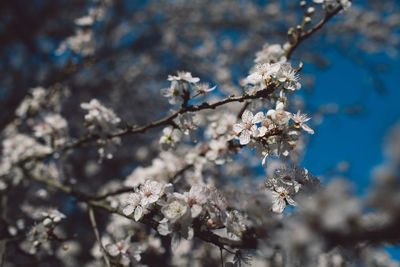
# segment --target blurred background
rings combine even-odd
[[[264,44],[284,44],[288,39],[287,30],[302,22],[304,11],[297,1],[192,0],[162,1],[120,0],[116,1],[48,0],[2,0],[0,4],[0,103],[2,107],[0,126],[3,130],[15,117],[15,109],[32,88],[40,86],[48,89],[67,88],[70,95],[61,113],[70,123],[69,128],[72,136],[80,136],[84,131],[82,125],[83,112],[78,105],[95,97],[114,110],[127,124],[142,124],[164,116],[170,107],[160,93],[160,89],[168,86],[167,76],[179,70],[185,70],[218,87],[217,94],[223,96],[243,93],[239,80],[248,75],[257,51],[261,50]],[[354,0],[351,9],[339,14],[313,36],[301,44],[292,56],[292,63],[305,62],[301,75],[303,89],[295,96],[303,110],[313,117],[312,124],[316,134],[311,136],[301,164],[314,175],[322,177],[324,182],[338,176],[350,177],[356,192],[363,196],[369,183],[371,170],[385,159],[382,147],[385,134],[400,118],[400,92],[399,87],[400,3],[395,0]],[[135,166],[148,164],[157,152],[153,141],[158,131],[152,131],[124,141],[124,145],[112,160],[106,161],[94,171],[87,171],[96,161],[96,150],[81,150],[71,159],[74,164],[73,176],[84,177],[82,182],[100,189],[108,179],[127,176]],[[323,10],[319,5],[312,17],[311,27],[323,17]],[[400,249],[390,248],[393,257],[400,260]],[[81,162],[82,157],[93,158],[92,162]],[[141,156],[144,148],[147,156]]]

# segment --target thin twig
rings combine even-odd
[[[194,166],[193,164],[188,164],[183,167],[183,168],[178,171],[170,178],[170,182],[173,183],[177,182],[180,179],[176,179],[182,175],[188,170]]]
[[[91,199],[95,200],[102,200],[108,197],[122,194],[132,192],[136,189],[133,187],[124,187],[126,188],[121,188],[114,191],[109,192],[96,196]]]
[[[325,23],[329,21],[332,17],[339,13],[343,8],[340,4],[339,6],[334,9],[333,11],[327,12],[325,14],[324,18],[319,21],[314,27],[303,33],[298,36],[290,47],[286,54],[286,58],[289,60],[290,59],[292,54],[295,50],[303,41],[309,37],[315,32],[323,27]]]
[[[221,263],[221,267],[224,267],[223,254],[222,248],[220,246],[220,253]]]
[[[92,227],[97,241],[100,247],[100,250],[103,256],[103,258],[107,266],[107,267],[111,267],[110,261],[108,257],[107,253],[102,243],[95,218],[94,212],[92,206],[89,205],[88,208],[89,216]]]

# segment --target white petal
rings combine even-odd
[[[246,79],[247,82],[253,84],[255,84],[261,81],[264,78],[261,75],[255,72],[255,73],[250,74]]]
[[[258,128],[258,136],[256,137],[263,137],[266,133],[268,130],[266,127],[262,126],[263,127]]]
[[[259,113],[255,114],[254,119],[253,117],[252,123],[255,123],[253,124],[261,122],[264,118],[264,113],[262,112],[257,112]]]
[[[135,221],[139,221],[141,219],[143,212],[143,208],[141,206],[137,206],[135,210],[134,217]]]
[[[140,206],[146,207],[147,207],[147,206],[149,203],[149,201],[147,197],[143,197],[145,198],[142,198],[140,204],[142,205]]]
[[[150,190],[152,193],[153,194],[157,195],[161,192],[162,188],[162,184],[155,181],[152,181],[150,184]]]
[[[149,204],[152,203],[156,202],[159,198],[159,197],[160,196],[156,195],[153,194],[148,197],[148,202]]]
[[[158,233],[161,235],[165,236],[171,233],[171,230],[169,228],[168,223],[164,222],[166,223],[160,223],[157,228]]]
[[[262,165],[265,169],[267,166],[267,162],[268,152],[264,157],[262,161]]]
[[[309,127],[308,125],[304,124],[301,125],[303,130],[304,130],[310,134],[314,134],[314,130]]]
[[[192,206],[191,209],[191,214],[192,218],[196,218],[202,211],[202,207],[199,205],[196,204]]]
[[[287,195],[286,200],[289,204],[293,206],[297,206],[297,204],[289,195],[288,197]]]
[[[266,117],[267,117],[271,118],[274,114],[276,111],[277,110],[271,109],[269,110],[268,111],[266,115]]]
[[[245,145],[249,143],[250,141],[250,132],[247,130],[245,130],[241,133],[240,138],[240,143],[241,145]]]
[[[279,63],[275,63],[271,65],[270,66],[270,70],[268,71],[273,72],[278,72],[281,67],[281,64]]]
[[[129,256],[128,258],[126,255],[122,255],[120,261],[120,263],[124,266],[129,266],[130,262]]]
[[[255,125],[253,125],[250,130],[251,133],[253,137],[255,137],[259,136],[259,134],[258,127]]]
[[[108,244],[107,246],[106,244],[106,249],[109,254],[114,257],[118,256],[120,253],[120,251],[119,251],[117,246],[114,244]]]
[[[284,103],[280,101],[279,100],[276,104],[276,110],[284,110]]]
[[[282,213],[286,206],[286,202],[280,197],[275,199],[272,207],[272,211],[278,213]]]
[[[251,111],[247,110],[245,110],[242,115],[242,117],[241,117],[243,122],[246,123],[251,123],[253,118],[253,115]]]
[[[233,131],[238,134],[239,133],[244,129],[245,129],[245,124],[243,123],[236,123],[238,124],[234,124],[233,127]]]
[[[133,205],[129,205],[127,206],[123,209],[123,213],[128,216],[134,212],[135,207]]]

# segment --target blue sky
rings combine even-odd
[[[319,176],[343,160],[349,161],[351,166],[347,174],[357,193],[363,196],[370,182],[372,168],[384,161],[382,146],[386,133],[396,122],[400,122],[400,92],[397,81],[400,76],[399,59],[392,60],[391,70],[384,73],[377,73],[384,83],[386,90],[384,94],[378,92],[369,81],[370,77],[368,72],[337,51],[328,51],[327,54],[331,61],[330,69],[319,70],[310,65],[304,65],[304,71],[314,74],[316,78],[315,91],[311,94],[306,95],[306,102],[316,105],[335,103],[341,106],[347,106],[356,103],[365,104],[365,110],[359,115],[338,114],[325,117],[324,122],[315,128],[315,133],[311,138],[302,165],[315,175]],[[400,247],[387,249],[395,259],[400,260]]]

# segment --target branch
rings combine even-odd
[[[333,11],[327,12],[325,14],[324,18],[317,23],[314,27],[303,33],[299,35],[289,49],[286,54],[286,58],[289,60],[292,54],[295,50],[302,42],[324,26],[324,24],[328,22],[331,18],[340,12],[343,8],[340,4],[339,6],[334,9]]]
[[[147,124],[142,126],[135,126],[137,125],[129,126],[124,129],[108,135],[107,138],[111,139],[116,137],[120,137],[128,135],[132,135],[145,132],[150,129],[158,127],[164,125],[168,125],[173,123],[173,121],[178,115],[187,113],[188,112],[193,112],[210,109],[214,109],[218,107],[229,103],[236,102],[243,102],[251,99],[266,98],[275,90],[275,85],[271,84],[266,88],[257,92],[256,94],[252,95],[244,94],[240,96],[230,96],[223,99],[210,104],[205,102],[199,105],[189,106],[184,106],[180,108],[174,112],[172,114],[161,119]],[[23,164],[30,161],[35,160],[41,160],[49,158],[56,153],[64,152],[69,150],[83,145],[83,144],[102,138],[96,134],[89,134],[78,139],[68,144],[61,149],[61,151],[52,151],[52,152],[39,155],[30,156],[23,159],[16,164],[17,165]]]
[[[107,267],[111,267],[110,261],[108,257],[107,253],[101,241],[100,235],[99,232],[95,218],[94,212],[92,207],[89,205],[88,209],[91,225],[97,241],[99,245],[101,253],[102,253],[104,260],[107,266]]]

